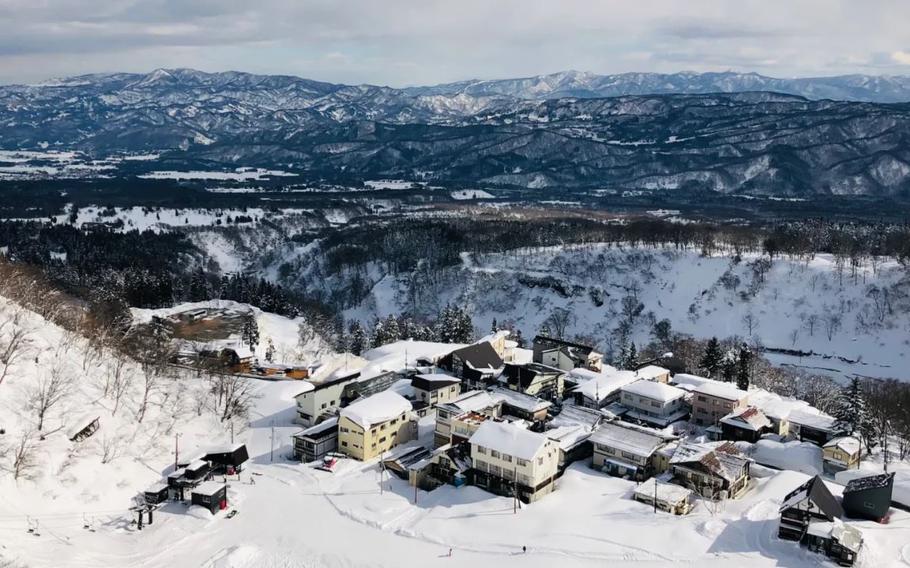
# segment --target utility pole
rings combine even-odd
[[[274,420],[272,420],[271,423],[270,447],[270,462],[273,462],[274,454]]]
[[[415,482],[414,490],[415,488],[414,497],[414,503],[416,506],[418,499],[418,486]]]
[[[231,444],[235,443],[234,442],[234,425],[233,420],[232,418],[230,424],[231,440]]]
[[[518,506],[518,480],[517,465],[514,471],[514,475],[515,475],[513,484],[514,490],[513,514],[517,514]]]
[[[379,478],[380,494],[383,495],[383,475],[385,467],[384,466],[384,452],[381,452],[380,457],[380,465]]]
[[[179,456],[179,446],[178,442],[179,436],[180,434],[175,432],[175,472],[178,468]]]
[[[657,497],[658,493],[657,486],[657,479],[653,477],[654,485],[654,494],[653,498],[654,510],[654,514],[657,514]]]

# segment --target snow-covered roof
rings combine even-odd
[[[750,405],[757,407],[767,416],[774,419],[779,420],[787,419],[793,411],[812,408],[807,402],[793,398],[783,397],[760,388],[749,392],[749,401]]]
[[[468,441],[473,445],[481,446],[490,450],[495,450],[521,459],[532,460],[548,442],[548,438],[542,434],[535,433],[507,422],[499,422],[488,420],[483,423]]]
[[[435,374],[418,374],[413,376],[410,384],[415,388],[426,391],[433,391],[447,387],[462,382],[459,378],[443,373],[437,373]]]
[[[665,403],[675,400],[684,396],[686,391],[666,384],[645,380],[638,380],[620,388],[623,391],[645,397]]]
[[[871,475],[864,477],[854,478],[848,482],[843,491],[844,495],[851,493],[863,491],[871,489],[884,488],[893,485],[895,476],[894,472],[882,473],[875,475]]]
[[[100,413],[96,411],[85,413],[80,415],[71,421],[67,421],[70,425],[66,433],[67,438],[71,440],[73,438],[92,423],[100,418]]]
[[[760,409],[750,406],[746,408],[729,414],[722,418],[720,422],[746,430],[758,431],[771,426],[771,422]]]
[[[389,391],[383,391],[355,402],[341,410],[340,416],[349,419],[363,428],[368,429],[377,424],[388,421],[411,410],[411,403],[399,394]]]
[[[739,454],[734,445],[727,442],[715,444],[684,442],[679,445],[670,460],[670,464],[686,464],[698,462],[708,471],[729,481],[734,481],[738,477],[740,472],[749,459]]]
[[[609,422],[601,425],[592,435],[590,439],[593,443],[610,447],[634,454],[638,456],[648,457],[674,437],[665,435],[655,430],[635,426],[618,422]]]
[[[740,389],[732,384],[719,381],[707,380],[695,387],[693,392],[704,395],[727,400],[734,401],[742,400],[748,396],[748,392]]]
[[[559,414],[555,416],[549,424],[554,428],[563,426],[582,425],[589,428],[593,428],[601,423],[605,417],[600,411],[589,408],[577,406],[573,404],[564,404]]]
[[[808,406],[807,409],[792,411],[789,416],[790,423],[813,428],[818,430],[834,432],[836,419]],[[808,411],[810,408],[816,412]]]
[[[439,406],[439,408],[444,408],[459,413],[475,411],[480,411],[500,404],[501,400],[493,397],[490,393],[486,391],[475,390],[465,392],[459,395],[456,399]]]
[[[192,493],[210,497],[213,496],[226,487],[225,484],[214,481],[207,481],[202,483],[193,489]]]
[[[574,425],[570,426],[564,426],[548,430],[544,434],[549,438],[557,442],[562,450],[567,451],[576,447],[588,439],[591,435],[591,429],[585,427],[581,425]]]
[[[650,499],[653,499],[656,491],[657,501],[676,505],[685,501],[692,495],[692,491],[683,487],[671,483],[661,482],[652,477],[643,482],[635,490],[633,494]]]
[[[648,365],[635,371],[635,375],[639,378],[650,380],[654,380],[669,374],[669,370],[660,366],[652,365]]]
[[[479,339],[474,343],[492,342],[499,339],[504,339],[510,336],[510,330],[498,330],[498,331],[488,334]]]
[[[835,447],[851,455],[859,453],[861,449],[861,443],[857,438],[849,436],[845,436],[832,439],[823,446],[825,448],[830,448]]]
[[[816,475],[822,472],[822,450],[816,445],[809,442],[801,442],[797,440],[784,443],[769,439],[761,439],[751,447],[750,455],[756,463],[778,469],[796,471],[810,475]]]
[[[508,389],[499,387],[492,387],[489,391],[492,396],[495,400],[500,400],[505,404],[525,411],[531,413],[535,413],[553,406],[551,402],[540,399],[536,397]]]
[[[599,373],[594,373],[585,369],[586,373],[592,373],[594,376],[575,387],[574,392],[580,393],[587,398],[600,402],[610,397],[622,388],[635,382],[641,379],[635,372],[623,370],[615,370]],[[577,369],[574,371],[581,371]]]
[[[208,467],[208,463],[201,459],[197,459],[190,463],[185,469],[191,472],[195,472]]]
[[[534,350],[516,347],[511,351],[511,362],[514,364],[527,364],[533,362],[533,351]]]
[[[327,419],[319,423],[294,434],[295,437],[300,437],[317,435],[336,428],[338,423],[338,417],[336,416]]]
[[[158,493],[168,489],[168,485],[163,483],[155,483],[146,489],[146,493]]]
[[[856,553],[862,545],[862,536],[859,530],[851,526],[844,523],[838,519],[831,521],[817,521],[809,523],[807,530],[807,534],[827,539],[835,539],[838,543]]]
[[[710,382],[714,380],[696,375],[684,373],[677,373],[672,378],[672,383],[682,388],[687,387],[692,387],[686,390],[693,390],[705,382]]]

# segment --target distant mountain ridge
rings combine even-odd
[[[845,75],[841,76],[783,79],[764,76],[756,73],[720,72],[697,73],[685,72],[670,74],[648,73],[628,73],[605,75],[575,71],[556,73],[525,78],[494,80],[472,80],[404,90],[410,94],[435,94],[504,95],[527,99],[580,98],[599,98],[629,95],[729,93],[751,91],[769,91],[795,95],[815,100],[823,99],[891,103],[910,101],[910,76]]]
[[[771,88],[771,80],[754,74],[625,74],[623,81],[572,72],[521,80],[474,82],[405,89],[366,85],[342,85],[292,77],[160,69],[151,73],[87,75],[43,84],[0,87],[0,149],[76,149],[99,155],[120,152],[163,152],[171,168],[192,162],[221,166],[276,166],[327,179],[399,178],[440,183],[479,184],[545,189],[549,188],[670,191],[682,188],[775,195],[910,195],[910,104],[817,100]],[[607,97],[579,96],[633,88],[647,91],[662,88],[711,89],[708,93],[646,93]],[[868,79],[862,88],[894,92],[899,78]]]

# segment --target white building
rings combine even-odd
[[[460,394],[450,402],[438,404],[436,411],[436,418],[434,434],[434,447],[439,447],[448,444],[452,441],[451,427],[453,418],[472,412],[482,413],[494,417],[501,417],[502,400],[494,397],[486,391],[475,390]]]
[[[628,419],[641,421],[659,427],[665,427],[674,422],[684,419],[690,413],[685,399],[686,391],[666,384],[645,380],[639,380],[621,388],[621,404],[630,410],[624,416]]]
[[[661,456],[658,451],[676,438],[651,429],[617,422],[609,422],[601,425],[590,437],[593,448],[592,468],[614,476],[625,477],[641,481],[665,470],[668,459]]]
[[[557,442],[542,434],[534,433],[511,423],[486,420],[470,438],[472,466],[474,470],[474,484],[494,493],[507,496],[515,495],[525,502],[533,502],[554,489],[557,474],[560,451]]]

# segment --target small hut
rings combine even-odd
[[[219,483],[214,481],[207,481],[194,488],[191,495],[191,501],[193,505],[198,505],[207,509],[213,514],[222,509],[227,508],[227,503],[226,484]]]
[[[143,495],[147,505],[156,505],[167,501],[169,493],[169,485],[162,483],[157,483],[146,490]]]
[[[241,471],[244,463],[249,460],[249,455],[245,444],[237,443],[210,449],[202,459],[210,463],[212,471],[216,473],[236,473]]]

